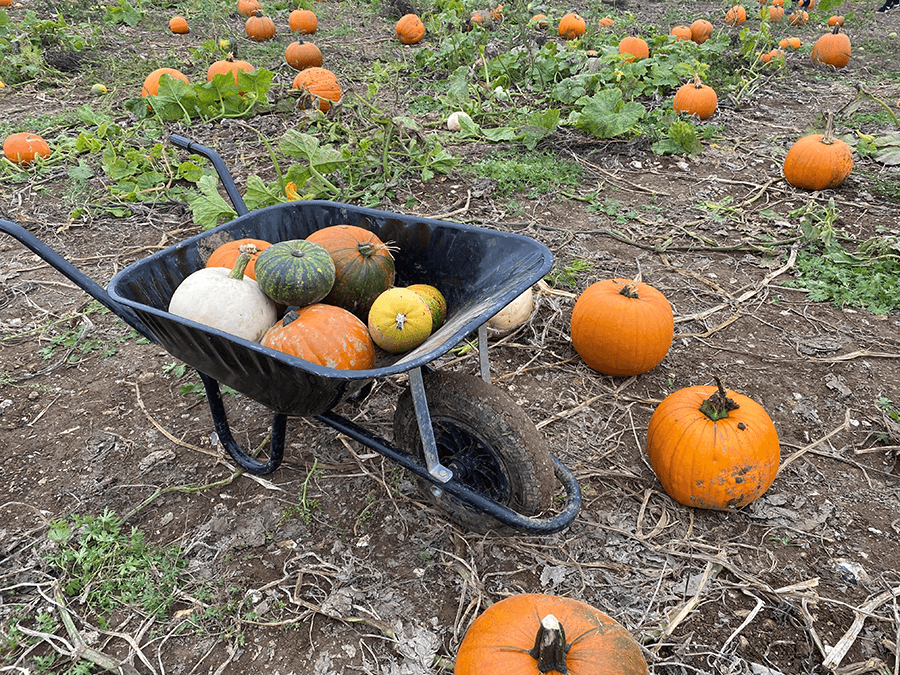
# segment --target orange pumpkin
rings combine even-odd
[[[321,67],[323,64],[323,57],[319,48],[313,43],[300,40],[289,44],[285,51],[285,59],[288,65],[297,70],[301,70],[311,67]]]
[[[172,68],[160,68],[152,72],[146,77],[142,87],[141,97],[146,97],[150,95],[157,95],[159,88],[159,81],[162,75],[166,74],[176,79],[179,79],[185,82],[189,82],[188,78],[184,74],[177,70]]]
[[[845,21],[844,16],[840,15],[831,15],[828,20],[828,24],[831,28],[837,25],[843,26]]]
[[[669,35],[673,35],[676,39],[676,41],[686,41],[692,39],[692,33],[690,27],[681,25],[677,25],[672,28]]]
[[[13,163],[22,165],[29,164],[34,161],[36,157],[47,157],[50,153],[50,149],[48,143],[38,134],[27,132],[20,132],[9,135],[4,141],[3,148],[4,155]]]
[[[634,36],[627,36],[619,42],[618,48],[619,52],[623,57],[623,61],[632,62],[637,59],[645,58],[649,57],[649,47],[646,41],[641,38]]]
[[[340,101],[342,96],[342,91],[336,75],[329,70],[319,67],[311,67],[300,71],[295,77],[292,83],[292,89],[304,91],[312,99],[311,103],[318,106],[322,112],[327,112],[333,103]]]
[[[570,330],[573,347],[588,366],[601,373],[613,376],[631,376],[649,371],[661,362],[669,350],[674,334],[674,319],[670,303],[659,291],[644,283],[623,279],[609,279],[594,283],[580,295],[573,309]]]
[[[323,247],[330,254],[335,266],[335,281],[331,290],[322,302],[344,308],[363,320],[367,320],[370,307],[378,296],[393,285],[395,268],[391,247],[385,244],[371,231],[360,227],[348,225],[336,225],[317,230],[308,236],[307,240]]]
[[[317,28],[317,17],[315,13],[310,10],[302,9],[298,9],[291,11],[288,17],[289,26],[292,31],[304,34],[312,34],[316,32]]]
[[[735,5],[728,10],[725,17],[725,22],[730,25],[739,25],[745,22],[747,18],[746,9],[740,5]]]
[[[789,150],[785,158],[783,167],[785,178],[794,187],[811,190],[833,189],[841,185],[852,170],[854,162],[851,148],[848,144],[834,136],[833,114],[829,113],[824,134],[812,134],[799,139]]]
[[[769,63],[775,60],[779,59],[783,59],[785,55],[781,49],[773,49],[768,52],[764,53],[760,56],[760,60],[765,63]]]
[[[611,27],[615,25],[615,21],[610,17],[602,17],[598,22],[598,27],[603,28]]]
[[[521,594],[508,597],[490,606],[469,627],[459,648],[453,675],[530,675],[567,673],[571,675],[646,675],[648,668],[638,643],[621,624],[588,604],[575,599],[539,594]]]
[[[276,33],[276,27],[274,22],[270,17],[265,16],[258,12],[257,14],[248,18],[245,23],[245,31],[247,36],[255,41],[262,42],[273,38]]]
[[[840,32],[841,24],[835,24],[832,32],[821,36],[814,44],[811,55],[813,61],[833,66],[837,68],[844,68],[850,60],[851,52],[851,43],[849,37],[845,34]]]
[[[374,368],[375,354],[374,345],[363,322],[346,310],[326,304],[317,303],[288,312],[282,320],[270,328],[259,341],[262,345],[325,367],[347,370],[368,370]]]
[[[682,389],[667,396],[654,412],[649,423],[647,437],[647,452],[651,465],[667,494],[683,505],[718,510],[734,509],[748,504],[762,495],[770,486],[777,475],[780,461],[780,448],[776,430],[769,416],[761,406],[750,398],[724,389],[717,379],[718,386],[695,386]]]
[[[573,40],[582,37],[586,30],[586,21],[579,15],[571,12],[564,15],[560,20],[558,27],[558,34],[568,40]]]
[[[711,37],[713,30],[713,26],[710,21],[703,19],[696,19],[690,26],[693,41],[698,44],[701,44]]]
[[[250,259],[244,271],[244,276],[248,277],[255,280],[255,263],[260,253],[267,248],[271,246],[271,242],[249,238],[229,241],[216,248],[207,260],[205,267],[223,267],[228,269],[232,269],[241,253],[240,249],[241,245],[250,244],[255,245],[257,252],[250,255]]]
[[[695,115],[702,120],[709,118],[715,111],[717,107],[717,96],[715,90],[711,87],[702,83],[699,76],[695,74],[693,82],[681,86],[676,93],[673,100],[673,109],[691,115]]]
[[[238,11],[246,17],[254,16],[261,10],[261,6],[259,0],[238,0]]]
[[[235,84],[237,84],[237,71],[247,72],[251,72],[256,69],[251,63],[241,60],[235,60],[230,54],[227,58],[215,62],[210,65],[207,71],[206,77],[207,81],[212,81],[216,74],[232,74]]]
[[[799,37],[793,36],[788,38],[784,38],[780,40],[778,46],[782,49],[791,49],[796,50],[801,48],[802,43]]]
[[[189,33],[189,27],[185,18],[180,16],[173,16],[169,22],[170,31],[176,34],[185,34]]]
[[[406,14],[395,24],[395,33],[398,39],[401,43],[409,45],[418,43],[424,37],[425,31],[424,25],[420,18],[415,14]]]
[[[763,8],[762,12],[763,14],[763,19],[768,18],[769,23],[779,23],[784,17],[784,10],[783,6],[773,5],[768,7]]]
[[[547,29],[549,24],[546,14],[535,14],[529,22],[529,25],[537,29]]]

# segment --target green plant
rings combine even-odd
[[[44,555],[45,562],[58,575],[64,591],[69,597],[82,596],[85,605],[98,615],[101,625],[106,625],[107,618],[118,606],[136,605],[159,620],[166,619],[175,600],[174,591],[178,584],[179,570],[185,565],[180,548],[173,546],[161,546],[148,542],[143,532],[135,528],[127,529],[122,522],[112,511],[106,510],[101,516],[73,515],[66,519],[54,521],[46,535],[51,544]]]
[[[576,186],[582,178],[583,172],[581,165],[573,161],[561,158],[554,153],[547,151],[518,152],[514,151],[506,151],[497,153],[470,166],[461,169],[464,173],[483,178],[492,178],[497,182],[495,190],[499,194],[505,196],[524,190],[529,197],[552,193],[564,186]]]
[[[574,259],[560,266],[554,266],[543,279],[554,288],[566,288],[573,289],[577,288],[579,273],[591,270],[593,266],[589,261],[582,259]]]
[[[279,526],[284,524],[294,518],[300,518],[306,525],[312,522],[312,512],[321,508],[320,499],[308,497],[308,490],[310,482],[315,478],[322,475],[323,472],[317,468],[317,460],[314,459],[312,467],[303,481],[298,492],[298,502],[285,510],[279,520]]]

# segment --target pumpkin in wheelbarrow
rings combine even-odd
[[[317,303],[287,312],[283,319],[268,330],[260,341],[262,345],[325,367],[350,370],[368,370],[374,367],[374,346],[365,324],[347,310],[322,303]]]
[[[414,290],[396,287],[387,290],[377,297],[370,310],[368,320],[368,328],[374,342],[383,349],[392,353],[401,353],[417,347],[429,337],[433,328],[432,314],[425,300]]]
[[[240,253],[240,247],[246,244],[253,244],[258,250],[251,255],[244,272],[245,276],[255,280],[255,262],[261,252],[273,245],[269,242],[257,239],[245,238],[230,241],[218,246],[213,252],[207,260],[205,267],[223,267],[232,269]]]
[[[321,246],[330,254],[335,267],[335,279],[333,287],[323,302],[346,309],[362,320],[367,320],[369,310],[377,297],[392,286],[394,281],[395,265],[390,246],[384,243],[371,231],[360,227],[342,224],[320,229],[309,235],[306,240]]]
[[[190,274],[177,286],[170,300],[168,309],[170,313],[252,341],[258,341],[277,318],[277,309],[274,302],[262,292],[257,282],[244,274],[251,256],[258,251],[254,244],[244,244],[232,269],[221,267],[207,267]]]
[[[327,296],[333,287],[335,279],[335,267],[332,258],[322,246],[306,240],[288,240],[274,244],[262,252],[257,259],[255,269],[256,279],[264,293],[276,302],[284,305],[301,307],[317,303]]]

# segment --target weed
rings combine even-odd
[[[544,278],[547,283],[554,288],[566,288],[573,289],[577,288],[577,277],[579,273],[592,269],[591,263],[586,260],[580,259],[575,259],[561,266],[554,267]]]
[[[63,590],[70,596],[82,596],[84,603],[100,617],[103,626],[109,614],[118,607],[134,605],[160,620],[166,619],[173,603],[180,570],[184,565],[181,550],[173,546],[165,547],[148,543],[142,531],[135,528],[128,531],[122,522],[113,512],[107,510],[100,516],[74,515],[67,519],[53,522],[47,534],[49,543],[44,554],[44,561],[59,574]]]
[[[563,186],[576,186],[584,176],[581,166],[574,162],[562,159],[552,153],[544,151],[533,152],[514,152],[498,153],[471,166],[461,170],[465,173],[484,178],[491,178],[497,181],[496,191],[503,196],[509,196],[516,192],[526,191],[529,197],[551,193]]]
[[[313,478],[322,474],[322,472],[316,468],[317,462],[314,458],[313,466],[308,473],[302,484],[298,493],[298,503],[286,509],[279,520],[279,526],[289,521],[294,518],[300,518],[306,525],[312,522],[312,512],[321,508],[319,499],[309,498],[307,495],[309,483]]]

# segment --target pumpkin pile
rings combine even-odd
[[[170,313],[325,367],[341,369],[367,370],[375,367],[376,346],[389,353],[401,353],[419,346],[447,319],[447,301],[437,288],[424,283],[395,288],[394,246],[384,243],[368,229],[350,225],[334,225],[317,230],[306,238],[272,242],[247,237],[222,244],[211,253],[204,268],[189,275],[176,287],[169,305]]]

